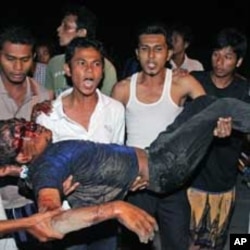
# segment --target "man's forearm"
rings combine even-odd
[[[146,243],[154,238],[154,233],[158,228],[157,224],[155,219],[147,213],[139,208],[123,201],[112,201],[104,204],[81,208],[69,210],[60,214],[55,216],[52,221],[51,225],[53,229],[61,234],[64,234],[94,225],[109,219],[117,219],[122,225],[126,227],[133,232],[137,234],[139,238],[142,243]]]
[[[111,202],[103,204],[97,205],[81,208],[71,209],[65,212],[54,217],[52,221],[52,227],[57,231],[63,234],[64,234],[84,228],[89,227],[93,225],[104,221],[110,219],[116,218],[117,216],[114,203],[112,202]]]
[[[0,233],[3,234],[13,232],[15,231],[27,229],[29,227],[34,224],[34,219],[29,217],[25,218],[23,218],[16,220],[1,220],[0,223]]]

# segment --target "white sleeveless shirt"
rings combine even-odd
[[[179,113],[182,111],[183,107],[178,106],[172,99],[170,93],[172,81],[172,70],[166,68],[166,72],[165,79],[163,89],[161,96],[156,102],[152,103],[144,103],[138,100],[136,96],[136,89],[137,79],[138,73],[133,74],[131,78],[130,87],[130,96],[128,102],[126,106],[126,120],[127,138],[126,145],[144,148],[150,145],[153,140],[155,140],[159,133],[166,129],[167,126],[172,123]]]

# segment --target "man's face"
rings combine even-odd
[[[168,59],[168,55],[169,53],[167,44],[164,36],[160,34],[144,34],[140,36],[139,41],[138,49],[136,51],[138,59],[144,72],[152,76],[156,75],[163,70],[165,70],[165,65]]]
[[[60,25],[57,29],[58,36],[59,38],[59,42],[60,46],[67,46],[71,41],[71,40],[77,36],[77,26],[76,21],[77,17],[74,15],[68,15],[64,17]]]
[[[0,73],[3,81],[8,82],[14,84],[21,84],[24,82],[27,75],[31,68],[33,60],[32,45],[20,44],[15,44],[8,41],[6,42],[5,42],[1,51],[0,52],[0,65],[1,69]]]
[[[74,89],[83,95],[88,96],[95,95],[96,90],[103,76],[103,64],[101,55],[99,51],[92,47],[87,48],[76,48],[74,55],[70,61],[70,65],[66,65],[66,75],[70,77],[73,83]]]
[[[37,61],[45,64],[49,64],[48,63],[51,57],[49,49],[47,46],[39,46],[36,50],[37,57]]]
[[[230,75],[234,73],[235,69],[240,66],[241,62],[241,60],[238,60],[236,54],[231,47],[226,47],[221,49],[213,51],[211,59],[212,61],[213,72],[215,76],[220,77],[225,77]]]
[[[29,153],[30,155],[34,156],[38,155],[44,151],[44,150],[51,141],[52,135],[51,131],[40,125],[32,122],[30,122],[23,120],[17,120],[17,121],[14,128],[14,138],[12,144],[12,145],[15,149],[17,153],[24,152],[24,151]]]
[[[173,32],[172,38],[173,48],[173,54],[177,54],[185,52],[187,45],[184,40],[182,36],[178,33],[177,32]]]

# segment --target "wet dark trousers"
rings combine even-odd
[[[202,96],[191,102],[176,119],[173,124],[169,126],[166,130],[159,134],[158,138],[148,147],[149,159],[150,189],[157,192],[170,192],[185,184],[192,174],[194,170],[205,154],[209,146],[213,139],[213,131],[216,126],[217,121],[219,117],[232,117],[233,129],[246,133],[250,133],[250,104],[233,98],[224,98],[216,99],[215,97],[207,96]]]

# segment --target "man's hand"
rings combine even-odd
[[[228,118],[219,118],[217,122],[217,125],[213,132],[214,136],[221,138],[224,138],[230,136],[232,131],[232,120],[229,116]]]
[[[48,115],[51,113],[52,108],[52,104],[50,100],[46,100],[40,103],[35,104],[32,110],[31,119],[32,121],[36,121],[36,119],[42,112]]]
[[[114,204],[115,213],[118,214],[117,218],[119,222],[130,230],[137,234],[140,240],[140,242],[144,243],[148,243],[149,240],[153,240],[155,232],[156,231],[158,231],[158,226],[156,221],[153,217],[143,210],[131,204],[121,201],[116,201]]]
[[[59,209],[57,209],[57,210],[45,212],[46,213],[38,213],[34,215],[33,215],[28,219],[32,219],[32,223],[30,227],[26,230],[40,241],[42,242],[46,242],[55,239],[61,239],[65,236],[64,235],[56,231],[52,228],[52,220],[54,216],[59,214],[63,212]]]
[[[63,183],[63,192],[65,196],[67,196],[74,191],[75,191],[75,190],[79,185],[81,183],[77,182],[73,183],[73,177],[71,174]]]
[[[20,166],[12,165],[7,165],[5,166],[1,166],[0,169],[0,177],[10,176],[14,176],[18,177],[20,174],[21,170]]]
[[[149,181],[144,179],[142,178],[144,177],[139,176],[138,175],[130,188],[130,191],[134,191],[141,190],[145,189],[149,184]]]
[[[185,76],[189,74],[188,70],[180,68],[177,68],[172,70],[173,74],[173,76],[181,76],[181,77]]]

